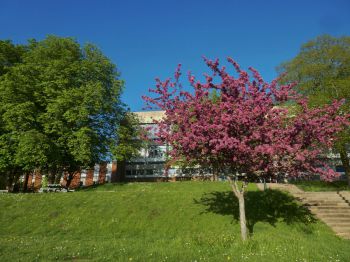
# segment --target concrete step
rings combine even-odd
[[[345,209],[350,207],[347,203],[344,202],[344,203],[331,204],[327,203],[319,203],[311,204],[305,203],[305,206],[316,207],[321,207],[328,208],[326,207],[333,208],[331,207],[338,208],[343,208]]]
[[[349,228],[350,226],[350,222],[344,221],[340,221],[342,222],[332,222],[326,223],[333,228],[334,227],[342,227]]]
[[[342,233],[346,233],[344,232],[350,233],[350,227],[348,226],[344,226],[340,225],[342,226],[333,226],[332,228],[335,232]]]
[[[345,214],[343,213],[328,213],[318,212],[317,215],[322,217],[337,218],[335,217],[344,218],[349,218],[349,222],[350,220],[350,215],[346,213]]]
[[[337,236],[347,239],[350,239],[350,233],[336,233]]]
[[[340,195],[324,196],[323,195],[317,196],[308,196],[302,195],[304,196],[295,196],[303,199],[311,199],[309,200],[316,199],[324,200],[331,199],[341,199],[341,196]]]
[[[318,218],[327,223],[335,223],[350,222],[350,219],[348,218],[333,218],[325,217],[317,216]]]
[[[341,204],[345,204],[343,203],[348,204],[341,200],[332,200],[334,201],[326,200],[312,200],[306,201],[305,199],[305,203],[306,202],[309,204],[332,204],[330,205],[335,204],[333,205]]]
[[[333,196],[331,197],[296,197],[297,199],[313,201],[335,201],[339,200],[344,201],[344,199],[340,196]]]
[[[346,209],[342,210],[343,209],[333,209],[335,210],[329,209],[319,209],[316,211],[320,214],[331,214],[338,215],[336,214],[344,215],[348,215],[350,218],[350,209]]]
[[[325,191],[321,192],[302,192],[298,194],[307,195],[313,195],[317,196],[322,195],[335,195],[339,193],[335,191]]]
[[[306,205],[304,206],[312,210],[323,209],[332,210],[333,208],[334,212],[336,210],[349,210],[349,207],[347,206],[338,206],[330,205],[332,206],[327,205],[317,206],[313,205],[309,206],[311,205]]]

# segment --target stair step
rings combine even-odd
[[[333,228],[336,227],[342,227],[349,228],[350,226],[350,222],[343,221],[341,222],[330,222],[326,224]]]
[[[348,230],[342,231],[344,230],[339,230],[341,231],[336,231],[337,234],[350,234],[350,231]]]
[[[309,208],[314,210],[318,210],[319,213],[326,214],[349,214],[350,216],[350,208],[348,209],[349,208],[345,208],[337,209],[339,208],[331,209],[317,209],[317,207],[312,206],[314,207],[309,207]]]
[[[332,202],[337,201],[335,202],[339,201],[344,202],[344,199],[343,198],[339,196],[340,197],[324,198],[297,198],[298,200],[305,201],[317,201],[328,202],[326,201]]]
[[[342,205],[344,204],[349,205],[343,201],[303,201],[307,204],[312,205],[336,205],[340,204]]]
[[[350,239],[350,233],[343,233],[345,234],[341,233],[337,233],[336,235],[343,238],[348,239]]]
[[[350,227],[338,226],[333,226],[332,229],[337,232],[340,233],[350,233]]]
[[[343,198],[339,195],[335,195],[337,196],[321,196],[317,197],[307,196],[297,196],[298,198],[310,200],[339,200],[337,199],[341,200]]]
[[[327,223],[337,223],[346,222],[350,222],[350,219],[348,218],[334,218],[322,217],[318,216],[321,220]]]
[[[319,205],[309,205],[305,204],[305,206],[311,208],[328,209],[336,209],[334,210],[338,209],[341,210],[341,209],[345,210],[349,210],[347,209],[350,208],[350,206],[348,204],[344,203],[345,204],[331,205],[325,205],[327,204]]]
[[[341,218],[348,218],[350,222],[350,215],[348,214],[341,214],[337,213],[337,214],[328,213],[324,213],[318,212],[317,215],[321,217],[325,217],[334,218],[338,217]]]

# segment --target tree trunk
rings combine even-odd
[[[14,176],[13,174],[9,172],[8,177],[7,184],[7,188],[8,192],[13,192],[13,186]]]
[[[213,174],[211,180],[214,181],[218,181],[218,169],[215,167],[214,166],[212,170]]]
[[[25,176],[23,187],[23,192],[26,192],[28,187],[28,183],[29,175],[27,171],[24,176]]]
[[[239,205],[240,224],[241,232],[241,236],[243,241],[245,241],[247,238],[247,229],[246,222],[245,207],[245,203],[244,194],[240,194],[242,195],[238,197]]]
[[[73,179],[74,175],[72,174],[68,174],[66,180],[66,185],[65,186],[68,191],[68,189]]]
[[[228,179],[230,182],[232,190],[234,194],[237,198],[239,203],[239,211],[240,223],[241,233],[241,237],[243,241],[247,240],[247,232],[246,219],[245,210],[244,187],[240,190],[238,185],[236,181],[232,181],[232,180],[229,176]]]
[[[63,172],[62,170],[59,170],[56,174],[54,182],[56,184],[60,184]]]
[[[55,183],[55,179],[56,175],[55,171],[51,171],[53,170],[49,171],[48,178],[48,183],[50,184],[54,184]]]
[[[345,146],[343,146],[341,151],[340,149],[340,156],[342,164],[344,168],[348,183],[349,188],[350,186],[350,165],[349,160]]]

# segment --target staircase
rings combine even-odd
[[[318,218],[332,228],[335,233],[339,236],[350,240],[350,191],[330,192],[304,192],[294,185],[288,184],[272,184],[268,184],[268,188],[282,190],[287,191],[300,201]],[[264,185],[259,184],[257,188],[262,189]]]

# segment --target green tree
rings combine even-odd
[[[12,161],[24,171],[37,169],[49,173],[50,182],[63,172],[67,172],[67,186],[69,186],[75,172],[82,168],[87,168],[100,161],[109,160],[112,156],[112,150],[111,146],[117,137],[116,128],[121,118],[123,109],[120,99],[124,83],[119,79],[119,74],[114,64],[96,47],[90,44],[81,47],[79,43],[71,38],[62,38],[54,36],[49,36],[42,41],[30,40],[23,53],[20,62],[10,66],[0,79],[0,98],[2,102],[0,109],[3,134],[10,135],[11,139],[17,146]]]
[[[298,55],[291,60],[280,65],[277,69],[279,73],[284,74],[281,81],[283,82],[294,81],[298,82],[297,90],[301,93],[308,96],[310,105],[315,106],[328,104],[335,99],[345,99],[345,103],[342,108],[343,112],[350,113],[350,37],[345,36],[337,38],[327,35],[323,35],[302,45],[301,49]],[[334,149],[340,154],[341,160],[348,178],[348,183],[350,187],[350,167],[348,155],[350,139],[350,130],[348,129],[341,133]]]
[[[118,169],[120,173],[119,178],[121,182],[124,178],[126,161],[131,159],[133,157],[139,155],[141,148],[145,148],[148,142],[144,139],[147,131],[143,129],[138,118],[134,113],[128,111],[124,111],[123,117],[117,130],[117,143],[114,143],[114,148],[113,153],[114,157],[118,162]]]
[[[17,63],[21,61],[23,53],[25,52],[25,47],[22,45],[14,45],[11,41],[7,40],[0,40],[0,76],[5,74],[8,70],[11,67]]]
[[[141,126],[139,120],[135,114],[131,112],[125,112],[123,119],[121,120],[119,128],[117,129],[118,137],[117,143],[115,144],[114,153],[116,160],[121,161],[128,160],[132,157],[138,155],[141,148],[145,146],[145,140],[141,139],[141,137],[145,131]]]
[[[21,171],[20,167],[16,165],[15,156],[15,150],[17,147],[17,142],[12,133],[7,129],[6,124],[7,118],[11,117],[9,110],[4,110],[5,101],[1,100],[0,109],[0,187],[3,188],[7,187],[10,190],[12,190],[13,184],[18,178]],[[0,83],[4,78],[5,74],[14,66],[22,61],[23,54],[26,50],[24,46],[20,45],[14,45],[11,41],[7,40],[0,40]],[[6,87],[0,86],[1,89]],[[12,114],[14,115],[14,111]]]

